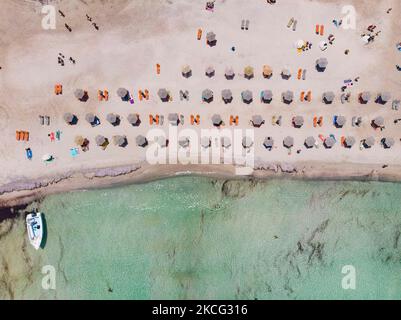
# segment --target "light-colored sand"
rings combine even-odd
[[[240,116],[239,128],[250,129],[251,115],[260,114],[267,121],[263,127],[255,130],[255,157],[260,167],[272,167],[285,163],[297,169],[296,175],[313,178],[330,177],[369,177],[400,180],[401,152],[401,124],[393,124],[394,118],[401,118],[401,111],[391,110],[391,102],[384,106],[371,102],[365,106],[357,103],[357,94],[366,90],[371,91],[374,98],[379,91],[390,91],[394,98],[400,99],[401,75],[394,67],[400,63],[401,55],[394,47],[401,37],[400,4],[397,0],[379,1],[373,7],[371,1],[303,1],[281,0],[274,7],[262,1],[217,0],[214,13],[204,10],[205,1],[169,0],[53,1],[65,14],[67,18],[57,17],[57,30],[46,31],[41,28],[40,5],[32,1],[3,0],[0,4],[0,66],[0,133],[2,142],[0,146],[0,185],[4,189],[16,182],[52,180],[56,177],[77,176],[77,172],[94,172],[100,168],[125,167],[140,163],[148,175],[155,177],[178,171],[210,172],[210,167],[182,166],[164,168],[148,166],[145,162],[145,151],[135,145],[135,136],[149,132],[148,114],[162,114],[167,118],[169,111],[185,115],[185,123],[179,130],[192,127],[189,123],[189,114],[200,114],[202,123],[196,129],[212,128],[211,115],[220,113],[228,128],[230,114]],[[320,149],[306,150],[303,145],[304,138],[311,135],[318,139],[318,135],[354,136],[357,142],[352,149],[344,149],[338,142],[332,150]],[[336,29],[331,20],[341,18],[341,6],[354,3],[358,13],[356,30]],[[125,134],[128,139],[128,147],[121,148],[111,145],[104,151],[95,146],[94,136],[102,134],[111,139],[114,134]],[[90,150],[73,159],[68,152],[78,134],[91,140]],[[352,87],[352,103],[343,105],[338,101],[343,80],[357,77],[361,80]],[[335,44],[322,53],[317,45],[324,38],[314,34],[314,26],[318,23],[325,24],[325,40],[330,33],[336,36]],[[372,45],[365,46],[359,35],[372,23],[382,32]],[[196,39],[197,28],[217,33],[217,45],[211,48]],[[134,105],[120,101],[115,91],[122,86],[130,90],[136,99]],[[379,132],[370,127],[370,121],[379,114],[385,118],[386,130]],[[298,54],[293,46],[298,39],[313,42],[312,50]],[[157,89],[166,87],[173,95],[173,102],[163,103],[157,98]],[[289,89],[295,92],[295,101],[289,107],[280,101],[281,92]],[[370,150],[359,150],[359,141],[371,135],[376,138],[376,145]],[[260,90],[271,89],[274,95],[272,105],[259,103]],[[77,187],[72,178],[62,182],[58,188],[53,185],[40,191],[64,190]],[[92,129],[84,118],[89,111],[98,115],[103,124]],[[329,63],[326,73],[318,73],[314,68],[315,60],[327,56]],[[139,113],[143,123],[137,128],[131,127],[125,119],[129,113]],[[61,117],[69,110],[80,118],[76,126],[67,126]],[[320,100],[324,91],[334,91],[337,96],[333,105],[324,105]],[[211,104],[201,103],[201,92],[207,88],[214,90],[215,98]],[[105,120],[109,112],[118,113],[122,119],[121,126],[113,127]],[[75,67],[67,61],[64,68],[57,64],[58,52],[77,59]],[[332,124],[333,115],[345,115],[348,121],[343,129],[336,129]],[[15,130],[30,131],[30,143],[15,142]],[[73,93],[79,87],[89,92],[89,99],[85,104],[76,100]],[[290,156],[281,143],[286,135],[294,136],[295,145]],[[233,90],[234,102],[226,106],[221,100],[221,89]],[[21,192],[0,194],[0,202],[32,194],[32,192]],[[249,106],[241,102],[240,95],[246,89],[253,91],[254,101]],[[313,90],[313,101],[309,103],[298,102],[301,90]],[[301,115],[306,119],[303,128],[297,130],[290,125],[294,115]],[[261,145],[266,135],[275,138],[275,148],[270,153]],[[384,137],[394,137],[396,146],[385,151],[379,142]],[[98,103],[97,90],[106,88],[110,91],[110,101]],[[264,63],[273,66],[273,79],[265,80],[261,74]],[[255,79],[243,79],[243,68],[248,65],[255,67]],[[139,102],[137,90],[148,88],[151,101]],[[323,116],[326,124],[321,128],[312,128],[313,115]],[[187,64],[191,65],[193,76],[187,80],[181,76],[181,67]],[[237,75],[233,81],[224,79],[225,67],[233,67]],[[285,27],[291,16],[299,20],[296,33]],[[359,129],[351,126],[351,116],[363,116],[363,125]],[[282,80],[279,74],[285,66],[294,74],[289,81]],[[40,126],[38,118],[41,114],[51,116],[51,126]],[[62,130],[62,141],[50,142],[48,133]],[[298,68],[307,69],[307,81],[295,80]],[[179,89],[190,91],[190,102],[179,101]],[[272,115],[282,115],[284,124],[280,127],[271,124]],[[209,64],[216,68],[216,76],[210,80],[204,73]],[[55,96],[53,92],[55,83],[63,83],[63,96]],[[213,167],[213,174],[234,172],[225,166]],[[46,166],[41,159],[47,152],[57,159]],[[25,159],[25,147],[30,147],[35,155],[31,162]],[[97,32],[85,18],[87,12],[100,27]],[[249,31],[240,30],[241,19],[250,19]],[[93,186],[93,181],[85,183],[85,177],[78,187]],[[161,74],[156,76],[155,63],[161,63]],[[74,29],[71,34],[63,27],[66,22]],[[345,49],[351,50],[347,57],[344,53]],[[135,171],[130,177],[142,175]],[[256,171],[255,176],[267,175]],[[391,6],[393,12],[385,14]],[[168,131],[166,123],[161,129]],[[383,163],[390,167],[382,169]]]

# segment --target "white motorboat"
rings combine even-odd
[[[43,223],[42,216],[40,212],[36,213],[35,212],[33,213],[29,213],[26,217],[26,223],[28,235],[29,240],[33,247],[37,250],[39,249],[42,242],[43,236]]]

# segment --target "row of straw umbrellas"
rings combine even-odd
[[[253,79],[255,76],[255,71],[254,67],[250,66],[246,66],[243,70],[243,77],[249,80]],[[316,69],[322,73],[327,68],[328,62],[327,58],[321,58],[316,61]],[[264,78],[270,79],[273,75],[273,68],[268,65],[264,65],[262,70],[262,74]],[[190,78],[193,74],[192,68],[188,65],[184,65],[181,70],[181,73],[184,78]],[[235,78],[236,74],[232,67],[227,67],[225,71],[224,75],[227,80],[232,80]],[[292,74],[291,70],[286,67],[281,70],[280,75],[284,80],[288,80],[291,78]],[[205,70],[205,75],[210,78],[214,77],[216,74],[216,69],[212,66],[208,66]]]
[[[113,141],[116,146],[124,147],[129,144],[126,136],[116,135],[118,136],[113,136]],[[304,141],[304,146],[308,149],[310,149],[318,146],[317,140],[312,136],[308,136]],[[323,144],[326,149],[332,149],[337,142],[334,136],[329,136],[323,140]],[[368,149],[374,146],[376,142],[375,137],[370,136],[360,142],[365,149]],[[108,139],[104,136],[98,134],[95,139],[97,145],[105,149],[109,143]],[[138,135],[135,140],[137,146],[145,148],[149,144],[147,138],[142,135]],[[381,140],[381,143],[384,148],[388,149],[394,146],[395,140],[389,136]],[[351,148],[356,144],[356,139],[352,136],[348,136],[344,138],[343,145],[346,148]],[[248,149],[254,145],[253,139],[245,135],[242,140],[242,144],[243,148]],[[286,136],[282,142],[284,147],[290,149],[294,146],[294,138],[291,136]],[[178,140],[178,145],[183,148],[189,147],[191,141],[189,137],[180,137]],[[222,147],[227,148],[232,147],[232,142],[230,137],[224,136],[220,138]],[[274,139],[271,137],[266,137],[263,142],[264,147],[271,150],[274,146]],[[212,145],[212,138],[203,136],[200,142],[202,147],[207,148]],[[161,147],[167,147],[169,142],[164,136],[158,136],[155,140],[159,145]]]
[[[120,116],[114,113],[110,113],[106,116],[106,120],[112,125],[115,126],[119,125],[121,120]],[[96,126],[100,124],[100,120],[96,115],[92,113],[88,113],[85,117],[86,121],[92,126]],[[266,122],[261,115],[253,115],[251,121],[252,125],[257,128],[261,127]],[[139,114],[129,114],[127,117],[127,121],[133,126],[139,126],[141,122]],[[371,121],[371,124],[375,129],[384,127],[385,122],[383,116],[378,116]],[[72,125],[76,124],[78,121],[78,117],[71,113],[64,113],[64,119],[67,124]],[[305,121],[303,116],[297,115],[292,118],[292,123],[295,128],[300,128],[304,125]],[[340,115],[334,117],[334,126],[338,128],[342,128],[346,123],[346,117]],[[171,125],[177,126],[180,122],[180,117],[178,113],[170,113],[168,116],[168,120]],[[224,123],[222,118],[220,114],[214,114],[211,118],[212,124],[217,127],[220,127]]]

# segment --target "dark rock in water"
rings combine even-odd
[[[223,184],[221,189],[223,196],[231,198],[242,198],[258,184],[257,180],[252,179],[248,179],[250,180],[226,180]]]
[[[8,207],[0,208],[0,223],[5,220],[9,219],[13,219],[17,217],[18,217],[19,212],[20,212],[26,209],[27,207],[27,205],[21,205],[23,206]]]

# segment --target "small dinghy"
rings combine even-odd
[[[26,223],[29,241],[36,250],[38,250],[41,244],[43,236],[43,222],[42,217],[40,212],[36,213],[31,213],[26,216]]]

